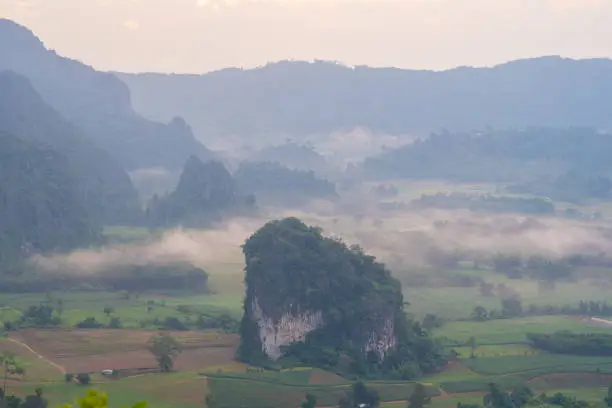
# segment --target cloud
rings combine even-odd
[[[123,22],[123,27],[131,31],[135,31],[139,30],[140,27],[140,23],[136,20],[132,19],[130,19]]]

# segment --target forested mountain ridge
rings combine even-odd
[[[490,181],[511,181],[530,180],[542,176],[557,177],[570,170],[577,169],[586,174],[612,174],[612,163],[609,159],[609,153],[612,149],[612,134],[602,132],[586,127],[551,128],[539,127],[511,130],[491,130],[476,132],[455,133],[445,132],[438,133],[398,148],[388,150],[379,155],[365,160],[361,167],[363,177],[378,179],[399,178],[422,179],[443,179],[459,181],[477,180]]]
[[[556,127],[581,126],[612,127],[612,107],[608,102],[612,89],[612,60],[604,59],[573,60],[557,56],[514,61],[489,68],[462,67],[441,72],[360,66],[352,68],[329,62],[278,62],[254,69],[226,69],[201,75],[131,74],[117,74],[132,89],[133,103],[137,111],[159,120],[168,120],[173,114],[180,114],[192,124],[198,136],[206,137],[211,129],[221,134],[239,134],[246,138],[252,135],[288,134],[295,135],[329,131],[360,126],[391,134],[424,134],[444,128],[461,131],[488,127],[509,128],[528,126],[551,126]]]
[[[30,30],[9,20],[0,19],[0,70],[11,70],[27,77],[46,102],[95,141],[100,147],[109,151],[126,170],[159,166],[174,169],[179,168],[192,153],[206,159],[212,158],[212,153],[194,138],[190,128],[183,119],[171,117],[168,124],[154,122],[136,114],[132,108],[129,88],[114,75],[97,71],[77,61],[62,57],[47,48]]]
[[[32,253],[71,249],[97,242],[101,239],[101,227],[88,212],[69,162],[64,156],[47,146],[23,140],[0,130],[0,215],[0,261],[4,266],[23,259]]]
[[[146,215],[147,221],[151,226],[170,226],[203,227],[222,220],[226,216],[250,214],[255,208],[255,197],[242,194],[238,189],[232,176],[221,162],[211,161],[205,163],[195,156],[191,156],[186,162],[175,191],[159,199],[156,195],[149,204]]]
[[[328,180],[317,177],[313,171],[292,170],[278,163],[270,162],[243,162],[233,176],[239,189],[244,192],[254,194],[257,199],[258,203],[267,203],[285,205],[300,205],[317,198],[328,199],[337,197],[336,188],[334,184]]]
[[[0,72],[0,131],[5,131],[23,140],[47,146],[65,157],[70,167],[80,195],[90,214],[100,222],[117,223],[132,221],[137,218],[140,211],[137,193],[133,187],[128,175],[108,152],[98,146],[45,102],[26,78],[12,72]]]

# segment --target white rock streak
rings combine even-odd
[[[384,359],[388,351],[396,346],[396,340],[393,319],[389,318],[385,320],[385,321],[381,329],[377,331],[373,330],[370,334],[365,347],[366,352],[374,351],[378,354],[381,360]]]
[[[308,311],[304,313],[299,313],[295,316],[289,313],[285,314],[277,321],[266,315],[260,306],[255,296],[252,306],[252,315],[258,325],[260,338],[263,350],[269,358],[275,360],[281,357],[282,353],[280,348],[295,342],[303,341],[308,333],[324,326],[322,311]]]

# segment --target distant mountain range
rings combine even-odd
[[[162,167],[179,170],[192,154],[204,159],[213,158],[212,153],[194,138],[190,128],[184,120],[173,115],[165,124],[143,118],[132,109],[129,88],[114,75],[97,71],[77,61],[62,57],[47,48],[30,30],[9,20],[0,19],[0,71],[13,71],[27,78],[46,102],[99,146],[109,152],[128,171],[143,168]]]
[[[131,88],[135,110],[151,118],[166,121],[178,113],[192,124],[198,136],[205,140],[213,135],[242,135],[244,140],[282,135],[295,136],[363,126],[378,132],[421,135],[447,128],[453,132],[487,128],[514,128],[526,126],[546,126],[551,127],[584,126],[612,129],[612,60],[604,59],[575,60],[558,57],[544,57],[511,62],[490,68],[473,68],[463,67],[440,72],[408,70],[392,68],[348,67],[328,62],[280,62],[249,70],[232,68],[201,75],[145,74],[117,74]]]

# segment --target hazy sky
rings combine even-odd
[[[0,16],[13,19],[31,28],[47,45],[63,55],[78,59],[101,69],[126,71],[203,72],[230,66],[251,67],[282,59],[318,59],[335,60],[352,65],[395,66],[411,68],[443,69],[460,65],[490,65],[513,59],[546,55],[561,55],[571,57],[612,57],[612,0],[0,0]]]

